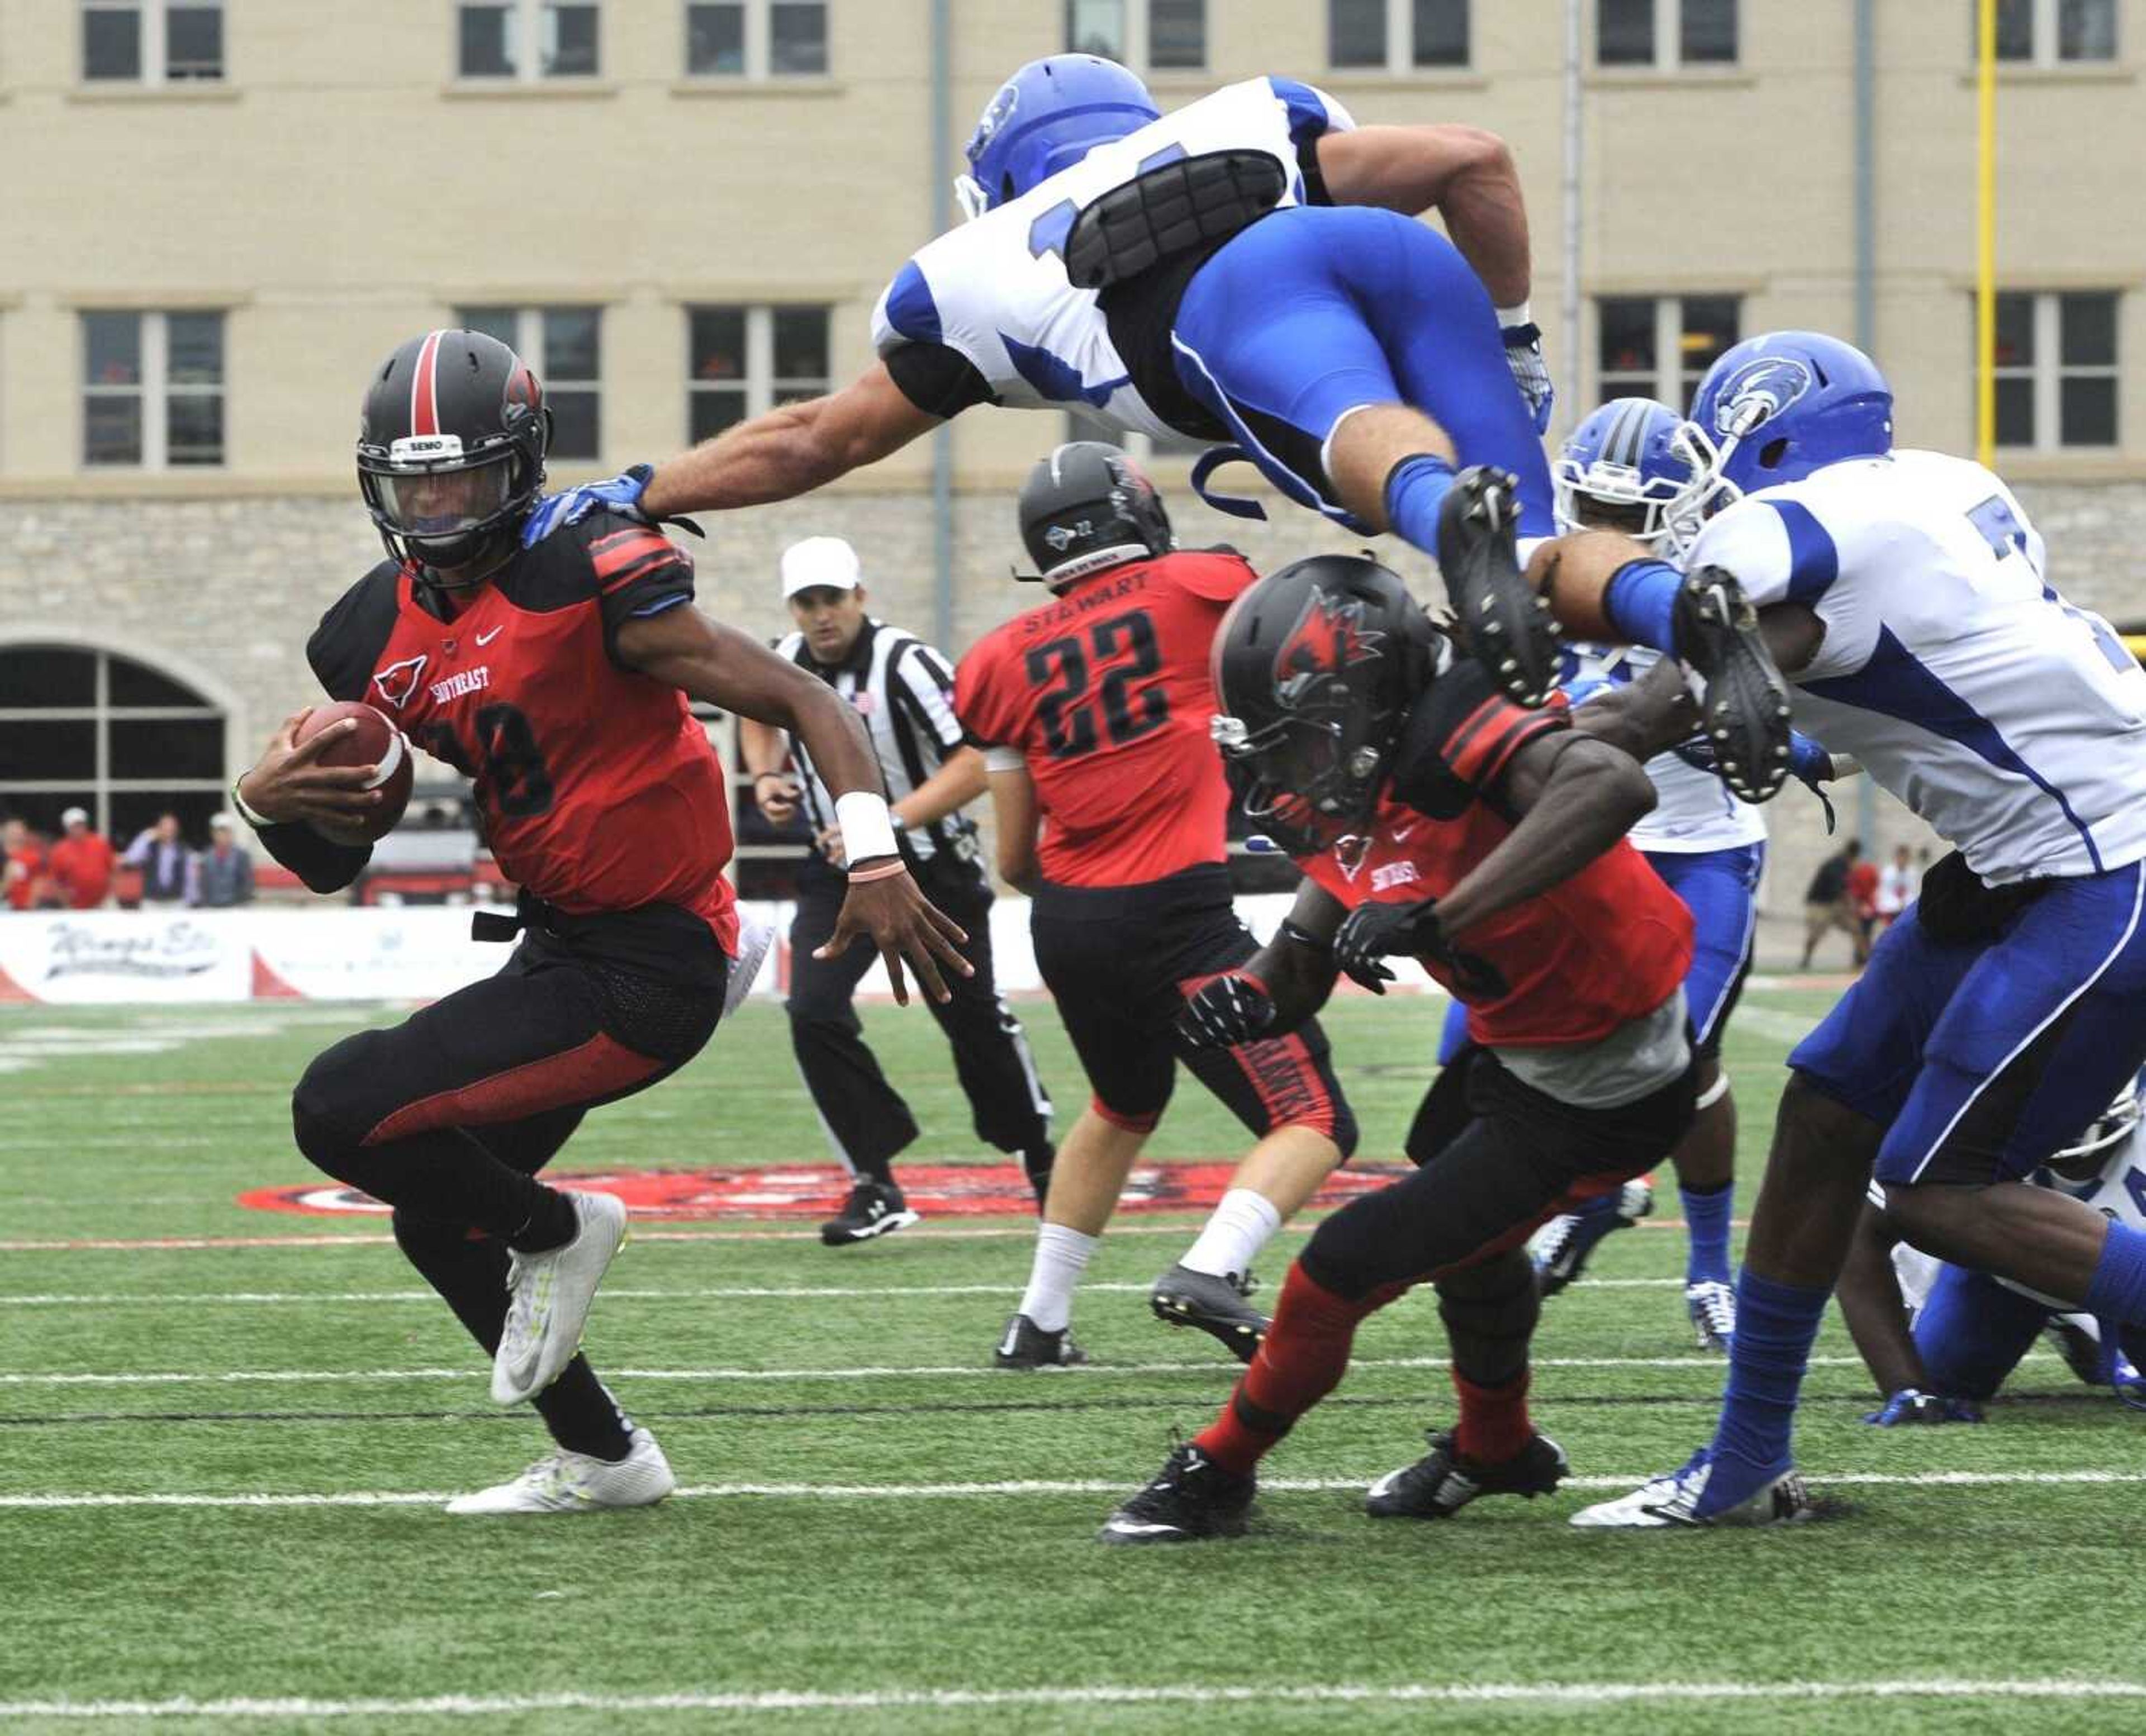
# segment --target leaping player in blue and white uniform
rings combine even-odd
[[[877,361],[847,388],[754,418],[660,466],[564,493],[541,507],[525,535],[532,541],[598,505],[661,516],[786,500],[883,458],[978,403],[1075,412],[1108,433],[1176,434],[1216,443],[1193,474],[1200,489],[1220,457],[1247,458],[1286,497],[1363,535],[1390,531],[1436,557],[1474,651],[1503,690],[1526,705],[1543,704],[1557,676],[1555,626],[1517,571],[1483,560],[1479,546],[1492,501],[1515,491],[1524,535],[1552,532],[1551,484],[1539,439],[1549,420],[1551,387],[1529,305],[1531,267],[1526,212],[1511,154],[1496,136],[1461,125],[1357,127],[1341,105],[1308,85],[1273,76],[1234,83],[1164,117],[1141,81],[1120,65],[1073,53],[1024,66],[991,99],[969,142],[961,191],[971,222],[931,242],[899,268],[872,313]],[[1687,610],[1685,658],[1709,685],[1709,725],[1763,798],[1779,786],[1772,750],[1785,741],[1786,709],[1755,632],[1732,594],[1709,592]],[[1208,493],[1215,505],[1264,516],[1256,504]],[[1469,486],[1454,486],[1462,466],[1486,467]],[[1436,211],[1445,235],[1415,219]]]
[[[1856,985],[1794,1052],[1739,1280],[1727,1393],[1714,1439],[1678,1471],[1575,1516],[1580,1525],[1660,1527],[1801,1518],[1812,1510],[1790,1451],[1794,1409],[1827,1298],[1838,1278],[1874,1170],[1892,1222],[1916,1248],[2131,1329],[2146,1325],[2146,1234],[2027,1178],[2086,1129],[2146,1059],[2146,676],[2103,620],[2068,603],[2045,576],[2044,543],[2007,486],[1979,464],[1932,452],[1893,450],[1891,389],[1867,356],[1813,332],[1773,332],[1739,343],[1709,370],[1694,404],[1694,436],[1714,446],[1693,500],[1712,512],[1678,570],[1622,538],[1590,531],[1537,551],[1535,572],[1566,626],[1585,636],[1679,651],[1678,598],[1724,570],[1739,578],[1806,727],[1860,764],[1955,847],[1924,878],[1919,900],[1887,930]]]
[[[1982,1420],[1980,1402],[1993,1397],[2040,1333],[2050,1338],[2082,1383],[2113,1390],[2127,1405],[2146,1409],[2146,1334],[2060,1309],[2014,1285],[1925,1255],[1901,1241],[1885,1215],[1882,1188],[1874,1184],[1837,1292],[1843,1315],[1885,1401],[1866,1421],[1884,1426]],[[2057,1190],[2134,1230],[2146,1230],[2146,1126],[2142,1126],[2139,1081],[2133,1081],[2078,1142],[2055,1155],[2030,1178],[2034,1185]]]
[[[1699,1067],[1699,1116],[1672,1155],[1687,1233],[1686,1309],[1699,1348],[1726,1351],[1736,1322],[1729,1247],[1737,1126],[1729,1079],[1719,1063],[1723,1035],[1751,964],[1767,831],[1761,810],[1733,796],[1715,771],[1705,743],[1696,741],[1647,761],[1658,804],[1629,835],[1656,873],[1694,913],[1695,950],[1685,987]],[[1570,435],[1552,471],[1560,531],[1619,530],[1651,551],[1666,555],[1672,546],[1671,508],[1690,494],[1694,468],[1679,437],[1684,419],[1664,403],[1627,397],[1602,404]],[[1613,1230],[1629,1226],[1651,1209],[1652,1189],[1641,1179],[1545,1225],[1533,1245],[1545,1295],[1555,1295],[1580,1277],[1594,1249]],[[1639,677],[1660,659],[1654,650],[1575,643],[1565,646],[1562,689],[1574,705]],[[1817,743],[1799,734],[1792,738],[1792,772],[1810,786],[1849,774],[1853,762],[1837,762]],[[1465,1018],[1449,1018],[1445,1048],[1455,1049],[1465,1038]]]

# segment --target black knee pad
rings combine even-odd
[[[365,1115],[356,1086],[362,1074],[362,1063],[354,1050],[364,1040],[362,1034],[332,1045],[313,1060],[293,1091],[292,1101],[294,1139],[302,1154],[317,1167],[337,1179],[347,1180],[346,1159],[360,1147],[369,1127],[362,1124]]]
[[[1539,1287],[1531,1264],[1505,1272],[1506,1261],[1497,1261],[1498,1277],[1480,1269],[1447,1275],[1435,1282],[1440,1315],[1449,1328],[1487,1341],[1525,1344],[1530,1337],[1541,1310]],[[1480,1272],[1482,1282],[1470,1283]]]

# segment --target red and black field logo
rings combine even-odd
[[[832,1165],[556,1174],[549,1180],[616,1195],[643,1220],[821,1219],[841,1209],[851,1183],[846,1173]],[[910,1205],[927,1218],[1027,1215],[1033,1211],[1033,1195],[1017,1165],[898,1165],[896,1174]],[[1187,1163],[1138,1166],[1129,1178],[1118,1209],[1130,1214],[1208,1210],[1218,1203],[1235,1170],[1231,1163]],[[315,1215],[385,1215],[389,1208],[356,1189],[326,1184],[255,1189],[239,1196],[238,1204],[250,1209]],[[1313,1204],[1330,1207],[1389,1184],[1402,1170],[1384,1166],[1339,1170],[1322,1188]]]

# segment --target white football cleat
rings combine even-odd
[[[510,1405],[527,1400],[556,1380],[579,1348],[586,1320],[604,1272],[626,1237],[626,1212],[622,1202],[606,1194],[566,1190],[580,1225],[575,1237],[558,1248],[536,1254],[511,1252],[507,1283],[509,1305],[493,1369],[490,1394],[496,1404]]]
[[[1709,1449],[1702,1449],[1678,1472],[1651,1479],[1629,1494],[1580,1509],[1569,1521],[1575,1527],[1590,1529],[1694,1529],[1717,1525],[1756,1526],[1799,1522],[1814,1517],[1817,1510],[1799,1474],[1792,1469],[1766,1483],[1744,1499],[1721,1511],[1702,1515],[1697,1511],[1713,1471]]]
[[[632,1431],[631,1451],[624,1460],[611,1462],[566,1449],[556,1449],[511,1481],[451,1500],[444,1510],[457,1515],[575,1513],[654,1505],[674,1491],[676,1480],[661,1449],[648,1429],[638,1427]]]
[[[1718,1280],[1703,1280],[1685,1285],[1684,1296],[1688,1315],[1693,1327],[1698,1349],[1725,1353],[1730,1349],[1734,1338],[1736,1314],[1734,1293],[1730,1285]]]

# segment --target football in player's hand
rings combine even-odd
[[[330,742],[322,751],[319,764],[334,766],[376,766],[378,774],[368,786],[379,791],[382,799],[372,815],[346,823],[314,822],[314,829],[338,843],[360,845],[374,843],[391,831],[402,818],[411,796],[414,769],[409,745],[391,721],[374,707],[361,702],[342,701],[315,707],[296,731],[296,741],[301,746],[343,719],[356,719],[357,726]]]

